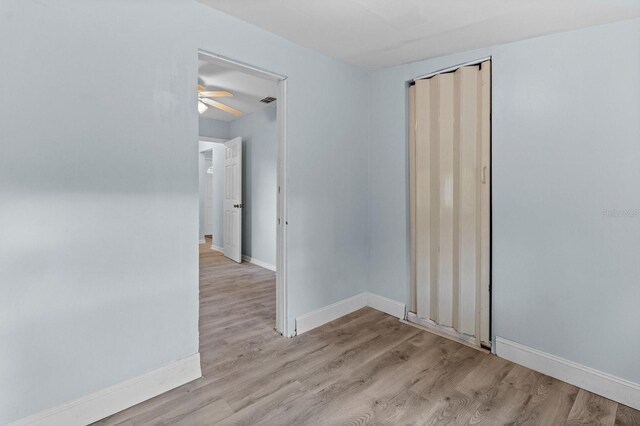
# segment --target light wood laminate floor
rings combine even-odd
[[[275,273],[245,262],[239,266],[203,244],[200,250],[200,349],[203,377],[101,421],[99,425],[211,425],[215,424],[270,425],[455,425],[459,424],[490,425],[640,425],[640,412],[528,369],[399,322],[398,319],[369,308],[362,309],[319,328],[291,339],[281,337],[273,330],[275,319]]]

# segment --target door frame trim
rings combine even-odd
[[[228,68],[234,69],[257,77],[273,81],[278,84],[278,97],[276,106],[277,116],[277,186],[276,190],[277,204],[276,261],[276,320],[275,329],[284,336],[292,338],[294,331],[288,328],[288,300],[287,269],[287,226],[288,221],[287,208],[287,134],[286,130],[287,106],[287,76],[276,73],[202,49],[198,49],[198,58],[209,62],[218,63]],[[194,98],[198,95],[194,86]]]

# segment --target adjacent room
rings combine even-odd
[[[640,0],[408,0],[388,2],[376,0],[162,0],[0,0],[0,425],[347,425],[640,425],[640,191]]]
[[[198,66],[199,174],[199,211],[200,293],[201,311],[209,311],[208,322],[200,321],[200,334],[201,344],[210,336],[219,343],[228,341],[219,337],[221,332],[243,328],[245,338],[257,333],[272,333],[276,326],[276,285],[277,165],[278,147],[277,104],[278,86],[277,82],[250,74],[238,65],[201,53]],[[237,306],[233,311],[237,316],[233,318],[229,312],[230,306]]]
[[[201,60],[199,68],[199,144],[201,159],[199,170],[201,180],[200,235],[199,241],[203,243],[205,238],[209,238],[211,248],[223,252],[238,263],[245,260],[275,271],[276,242],[277,184],[277,97],[278,88],[275,82],[250,75],[246,73],[228,68],[211,61]],[[241,155],[239,163],[228,168],[230,174],[235,168],[240,179],[236,182],[233,175],[225,173],[225,145],[235,140]],[[233,190],[233,184],[238,186],[237,194],[224,195],[227,186]],[[239,221],[233,221],[233,211],[240,211]],[[225,227],[225,213],[230,220]],[[227,250],[234,250],[239,253],[232,253]],[[240,235],[232,235],[239,230]]]

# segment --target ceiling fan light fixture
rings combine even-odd
[[[202,102],[200,101],[198,101],[198,110],[200,114],[203,114],[208,108],[208,106]]]
[[[240,111],[234,108],[220,102],[207,98],[201,98],[201,101],[209,106],[216,108],[236,116],[240,116],[244,114]]]

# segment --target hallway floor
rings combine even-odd
[[[264,425],[413,425],[473,424],[490,425],[515,424],[544,425],[640,425],[640,412],[523,367],[402,323],[395,318],[370,308],[365,308],[295,338],[283,338],[274,331],[275,315],[275,273],[251,264],[237,264],[202,243],[200,250],[200,347],[203,377],[101,421],[99,425],[200,425],[223,424]]]

